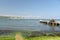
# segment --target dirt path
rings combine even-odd
[[[16,34],[15,39],[18,40],[23,40],[23,36],[22,38],[21,34]]]

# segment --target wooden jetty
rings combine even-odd
[[[54,26],[60,26],[60,22],[58,22],[53,19],[49,21],[40,20],[40,24],[41,23]]]

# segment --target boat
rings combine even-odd
[[[53,19],[52,19],[48,21],[42,20],[40,20],[40,24],[41,23],[53,26],[60,26],[60,22],[56,21]]]

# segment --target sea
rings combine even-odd
[[[47,25],[40,23],[40,21],[41,19],[8,19],[2,18],[4,19],[0,19],[0,30],[23,30],[36,31],[51,31],[52,27],[52,26]],[[53,27],[55,31],[60,31],[60,26],[58,27],[54,26],[56,27]],[[60,21],[59,19],[56,19],[56,21]],[[47,19],[42,19],[44,20],[45,20]]]

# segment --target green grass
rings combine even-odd
[[[52,37],[54,36],[41,36],[39,37],[32,37],[24,39],[26,40],[60,40],[60,37],[56,36]]]
[[[60,37],[58,36],[46,36],[34,37],[26,37],[24,34],[23,36],[24,40],[60,40]],[[12,32],[14,33],[10,33],[9,36],[1,36],[0,34],[0,40],[15,40],[15,37],[16,33],[21,33],[19,32]],[[22,32],[22,34],[23,34],[23,33]]]
[[[42,36],[40,37],[33,37],[23,39],[25,40],[60,40],[60,37],[54,36],[56,37],[48,36]],[[0,37],[0,40],[15,40],[15,38],[13,37]]]
[[[15,40],[15,33],[13,32],[11,33],[10,33],[7,35],[0,35],[0,40]]]
[[[24,37],[23,36],[24,40],[60,40],[60,37],[56,36],[41,36],[39,37]],[[15,40],[15,37],[13,36],[10,36],[6,37],[0,37],[0,40]]]
[[[15,40],[15,38],[13,37],[0,37],[0,40]]]

